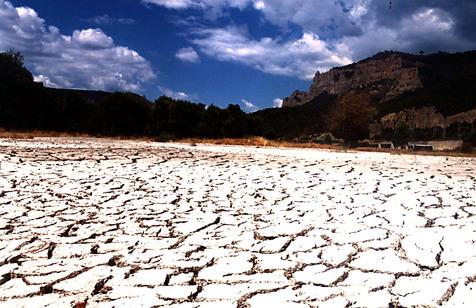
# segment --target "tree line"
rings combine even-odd
[[[231,104],[226,108],[220,108],[213,105],[198,104],[163,96],[151,102],[144,97],[136,94],[119,92],[113,93],[70,90],[60,90],[45,88],[42,84],[34,82],[32,74],[24,67],[21,54],[14,52],[0,53],[0,127],[11,130],[48,130],[112,136],[120,135],[129,136],[156,136],[162,138],[203,137],[241,137],[251,134],[255,134],[251,120],[241,109],[239,105]]]
[[[32,74],[24,67],[21,54],[14,52],[0,53],[0,127],[9,130],[46,130],[108,136],[151,136],[161,140],[169,140],[190,137],[221,138],[225,137],[238,138],[246,136],[261,136],[271,139],[295,139],[330,131],[337,137],[351,142],[368,137],[368,127],[376,113],[368,97],[360,93],[353,93],[339,97],[323,94],[305,105],[291,108],[271,108],[248,114],[242,111],[239,105],[231,104],[225,108],[173,99],[162,95],[152,103],[144,97],[133,93],[111,93],[96,91],[64,90],[47,88],[40,83],[34,82]]]

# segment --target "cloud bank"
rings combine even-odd
[[[236,9],[242,10],[251,9],[258,10],[266,22],[277,27],[284,33],[290,32],[290,27],[296,27],[304,33],[299,40],[283,40],[279,37],[251,37],[232,22],[228,25],[215,27],[203,27],[199,30],[191,29],[192,41],[204,54],[222,61],[238,62],[270,74],[293,76],[308,79],[318,70],[325,70],[331,67],[362,59],[383,50],[395,50],[414,53],[421,51],[428,53],[440,51],[456,52],[476,48],[476,5],[476,1],[422,0],[397,0],[389,8],[389,1],[379,0],[186,0],[142,0],[145,2],[176,10],[194,10],[193,15],[202,12],[205,19],[209,11],[226,16],[227,10]]]
[[[235,27],[227,27],[229,28],[204,29],[198,30],[195,34],[196,38],[191,41],[199,47],[201,52],[220,61],[229,61],[238,62],[254,68],[269,74],[298,77],[304,79],[312,79],[317,70],[325,71],[335,66],[341,66],[351,63],[351,59],[343,55],[339,55],[339,51],[334,49],[313,33],[304,33],[300,39],[284,42],[267,37],[259,40],[252,39],[243,29]]]

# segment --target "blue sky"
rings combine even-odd
[[[411,52],[462,51],[476,48],[476,1],[424,0],[394,0],[391,8],[386,0],[112,0],[106,1],[0,0],[0,50],[17,49],[25,55],[26,64],[37,80],[48,86],[138,92],[153,100],[162,94],[223,107],[230,103],[239,103],[246,112],[279,105],[281,99],[297,89],[307,90],[316,71],[323,72],[333,67],[351,63],[383,50],[397,50]]]

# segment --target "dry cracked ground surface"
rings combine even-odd
[[[476,160],[469,158],[402,156],[379,153],[341,153],[327,151],[150,143],[101,139],[42,139],[28,140],[0,140],[0,307],[7,307],[285,307],[347,307],[476,306]]]

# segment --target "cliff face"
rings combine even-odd
[[[395,53],[381,59],[366,61],[345,67],[334,69],[326,73],[322,74],[317,73],[310,89],[311,96],[316,96],[324,92],[331,94],[341,94],[352,89],[376,86],[373,84],[378,83],[381,87],[375,87],[374,92],[385,92],[384,99],[387,100],[396,96],[406,91],[414,90],[422,87],[417,63],[405,63],[407,67],[405,67],[403,58]]]
[[[300,91],[295,91],[288,97],[283,100],[283,102],[282,106],[285,107],[294,107],[302,105],[308,102],[313,98],[308,92]]]
[[[427,129],[435,127],[446,127],[446,120],[444,116],[440,113],[433,107],[423,107],[418,109],[412,108],[403,110],[398,113],[391,113],[381,118],[380,122],[383,129],[390,129],[395,130],[401,125],[405,125],[410,128],[415,129]]]
[[[393,52],[384,52],[354,64],[334,69],[322,74],[317,72],[308,92],[297,91],[283,101],[283,107],[307,106],[312,104],[326,108],[320,98],[323,94],[333,98],[334,104],[347,94],[353,95],[352,92],[364,94],[378,113],[370,125],[371,136],[378,138],[391,138],[406,128],[412,131],[415,138],[427,139],[442,138],[461,138],[470,136],[475,133],[476,119],[476,51],[451,54],[442,52],[430,55],[416,55]],[[327,117],[325,112],[317,116]]]
[[[380,55],[351,65],[339,68],[335,68],[326,73],[321,74],[317,72],[310,88],[309,92],[300,92],[298,97],[294,94],[284,100],[283,107],[291,107],[303,104],[315,97],[325,92],[332,95],[338,95],[346,92],[352,89],[363,88],[368,89],[370,94],[377,97],[380,102],[387,101],[407,91],[412,91],[423,87],[419,69],[423,64],[418,61],[407,59],[403,54],[393,53]]]
[[[435,107],[423,107],[418,109],[412,108],[403,110],[398,113],[391,113],[381,118],[380,122],[382,129],[388,129],[395,130],[401,125],[405,125],[411,129],[416,129],[447,128],[454,124],[473,124],[476,120],[476,109],[446,117],[439,113]]]

